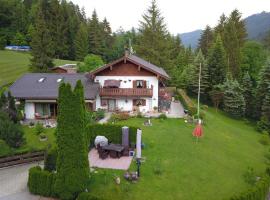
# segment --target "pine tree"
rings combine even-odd
[[[269,62],[266,66],[261,69],[259,76],[259,81],[256,93],[256,104],[257,108],[254,110],[258,111],[256,113],[257,120],[258,119],[262,116],[262,109],[263,101],[266,97],[268,92],[268,88],[270,87],[270,64]]]
[[[224,81],[226,76],[226,56],[225,49],[224,49],[220,35],[217,35],[217,37],[215,43],[212,45],[209,53],[208,62],[209,71],[210,79],[209,79],[212,86],[220,84],[223,84]]]
[[[75,41],[76,59],[76,60],[80,61],[84,61],[83,60],[87,54],[89,49],[88,42],[88,35],[86,26],[83,24],[81,24],[79,29],[76,35]]]
[[[244,97],[242,93],[243,91],[238,82],[236,81],[238,80],[233,80],[230,78],[228,78],[223,87],[224,87],[224,111],[231,115],[231,116],[239,118],[240,117],[244,116],[245,110],[245,101]]]
[[[221,39],[224,45],[224,37],[225,27],[227,19],[224,13],[220,16],[220,18],[218,24],[214,29],[215,36],[216,35],[220,35]]]
[[[208,93],[210,88],[209,77],[209,71],[207,63],[203,55],[201,50],[200,49],[196,56],[194,62],[189,68],[189,79],[189,83],[188,88],[191,94],[196,95],[197,95],[198,91],[198,84],[199,76],[200,64],[201,66],[201,72],[200,87],[200,91],[203,102],[208,100]]]
[[[202,32],[199,40],[198,49],[202,49],[201,50],[204,56],[207,56],[208,55],[208,51],[210,48],[212,44],[214,39],[213,32],[210,26],[207,25],[204,31]]]
[[[243,94],[245,101],[246,107],[245,112],[245,116],[250,118],[253,117],[254,109],[254,103],[253,99],[254,99],[253,85],[251,79],[251,78],[248,72],[246,72],[243,77],[241,87],[242,85],[243,90]]]
[[[246,32],[244,20],[241,19],[241,15],[238,10],[234,10],[230,15],[225,25],[224,38],[224,45],[226,50],[227,56],[227,63],[229,67],[230,72],[235,79],[239,79],[241,74],[241,49],[243,46],[246,39],[247,34]]]
[[[67,33],[68,29],[64,20],[63,9],[60,4],[58,0],[51,0],[50,4],[51,6],[51,19],[50,26],[51,24],[50,31],[50,32],[52,36],[53,47],[55,51],[54,57],[59,58],[65,58],[69,55],[68,54]]]
[[[70,84],[61,83],[59,90],[58,107],[59,110],[57,122],[58,122],[57,133],[57,143],[58,147],[57,164],[57,170],[56,179],[54,187],[57,194],[60,198],[66,200],[71,199],[75,199],[77,195],[81,192],[85,191],[89,177],[89,165],[87,151],[86,147],[85,128],[85,109],[82,84],[78,81],[73,92],[71,88]]]
[[[101,25],[102,27],[102,36],[104,43],[103,56],[103,60],[106,60],[104,61],[109,62],[111,60],[112,54],[112,49],[114,41],[114,39],[112,35],[112,31],[109,23],[106,18],[102,21]]]
[[[89,22],[89,53],[97,55],[101,55],[102,57],[103,53],[104,46],[105,44],[103,40],[102,42],[102,26],[99,21],[96,11],[97,10],[94,10],[90,21]]]
[[[52,69],[53,65],[53,60],[52,58],[54,54],[51,36],[50,35],[50,31],[46,23],[46,15],[44,14],[43,7],[44,1],[46,4],[46,0],[42,0],[39,5],[36,18],[35,24],[35,28],[33,32],[31,45],[32,49],[32,56],[33,56],[31,60],[31,71],[36,72],[48,72],[51,67]]]
[[[170,71],[170,69],[172,62],[169,58],[170,57],[168,48],[170,48],[169,43],[167,37],[168,37],[168,33],[164,19],[161,15],[161,13],[157,6],[156,0],[152,0],[151,4],[146,13],[142,16],[143,20],[140,23],[139,31],[138,42],[135,49],[137,54],[142,57],[146,60],[158,66],[162,66],[165,70]]]

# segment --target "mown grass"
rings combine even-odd
[[[264,156],[268,148],[258,142],[261,136],[253,127],[242,121],[231,119],[221,113],[216,113],[212,108],[205,113],[207,119],[204,128],[204,135],[197,144],[191,133],[195,125],[188,124],[179,119],[153,120],[153,127],[144,127],[143,124],[144,119],[138,119],[134,118],[120,123],[124,125],[140,126],[143,131],[143,142],[147,145],[142,153],[146,160],[141,167],[141,177],[138,183],[129,183],[123,179],[124,171],[110,170],[98,170],[97,175],[94,172],[90,186],[90,191],[107,199],[127,199],[138,200],[142,199],[169,200],[179,199],[184,200],[216,200],[229,199],[233,194],[237,194],[251,188],[244,180],[243,175],[247,170],[248,167],[253,167],[257,175],[263,173],[266,167],[266,159]],[[122,178],[122,182],[119,186],[115,184],[113,179],[116,174]],[[135,162],[132,163],[132,170],[136,168]],[[155,173],[157,168],[162,172],[159,174]]]
[[[25,73],[29,71],[30,59],[31,57],[30,53],[26,52],[19,52],[3,50],[0,50],[0,86],[11,84],[13,82],[18,78]],[[75,61],[73,61],[56,59],[54,61],[55,65],[60,65],[68,63],[78,63]]]
[[[46,140],[48,141],[40,141],[38,136],[35,131],[35,128],[30,128],[27,126],[23,126],[25,142],[24,143],[21,147],[16,149],[12,148],[4,148],[0,149],[0,156],[5,156],[23,153],[30,152],[34,151],[45,150],[48,148],[53,147],[56,143],[55,133],[55,128],[45,129],[44,133],[45,133],[48,139]]]

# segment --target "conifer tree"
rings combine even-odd
[[[76,60],[80,61],[84,61],[83,60],[88,53],[89,48],[87,28],[86,27],[84,24],[80,24],[79,30],[78,31],[76,35],[75,41],[76,59]]]
[[[220,16],[220,18],[218,24],[214,29],[215,36],[216,35],[220,35],[221,39],[224,45],[224,37],[225,27],[227,19],[224,13]]]
[[[49,28],[46,23],[46,19],[47,17],[42,8],[43,8],[42,4],[47,1],[46,0],[42,0],[39,5],[38,7],[37,16],[36,14],[35,28],[33,32],[31,45],[32,49],[31,54],[32,52],[31,66],[31,70],[34,72],[45,72],[49,71],[49,69],[53,67],[53,60],[52,58],[54,54],[51,36],[50,37],[50,32]]]
[[[241,19],[241,15],[238,10],[234,10],[230,15],[225,25],[224,36],[224,45],[226,50],[227,56],[227,62],[230,72],[231,73],[233,78],[238,79],[240,78],[241,72],[241,49],[243,46],[247,36],[244,20]]]
[[[262,110],[263,100],[265,99],[268,92],[268,88],[270,87],[270,64],[269,62],[266,66],[261,69],[259,77],[259,81],[256,93],[256,102],[257,110],[256,108],[257,114],[257,118],[260,118],[262,114]]]
[[[162,66],[166,70],[170,72],[171,62],[168,49],[170,48],[167,39],[168,33],[164,19],[161,15],[161,13],[157,6],[156,0],[151,1],[151,5],[146,12],[142,17],[144,19],[140,23],[139,31],[138,42],[135,49],[137,54],[142,57],[146,60],[158,66]]]
[[[253,117],[254,109],[254,98],[253,85],[251,79],[251,78],[248,72],[246,72],[243,77],[242,82],[243,94],[245,101],[246,107],[245,112],[245,116],[251,118],[249,117]]]
[[[74,92],[72,90],[70,84],[62,83],[59,89],[58,109],[58,114],[57,141],[58,148],[57,163],[57,168],[56,179],[54,187],[57,194],[61,199],[67,200],[71,199],[75,199],[78,194],[82,192],[86,189],[89,178],[89,165],[87,151],[86,147],[85,130],[85,109],[82,83],[81,85],[80,81],[76,84]]]
[[[208,61],[209,71],[210,79],[209,79],[212,86],[220,84],[223,84],[226,74],[226,56],[225,49],[224,49],[220,35],[218,34],[215,42],[211,47],[209,54]]]
[[[213,32],[210,26],[207,25],[204,31],[202,32],[199,40],[198,49],[202,49],[201,50],[204,56],[207,56],[208,55],[208,51],[210,48],[212,44],[214,39]]]
[[[209,77],[209,71],[208,66],[206,60],[203,55],[201,50],[200,49],[196,56],[194,62],[189,68],[189,81],[188,88],[193,95],[197,95],[198,91],[198,84],[199,76],[200,64],[201,66],[201,71],[200,88],[202,100],[206,101],[207,99],[208,101],[208,93],[210,88]]]
[[[224,111],[231,115],[232,116],[237,118],[242,117],[244,116],[245,112],[245,101],[244,97],[242,93],[243,91],[238,82],[236,81],[238,80],[232,80],[231,78],[227,78],[227,80],[224,84]]]
[[[104,48],[104,41],[102,41],[102,26],[99,21],[96,11],[95,9],[92,14],[92,16],[89,22],[89,53],[97,55],[101,55],[102,57],[103,53],[102,51]]]

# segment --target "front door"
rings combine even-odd
[[[115,101],[117,100],[113,99],[109,99],[108,102],[108,110],[111,111],[115,111],[115,110],[116,104],[115,106],[116,102]]]

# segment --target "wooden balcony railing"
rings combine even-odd
[[[121,97],[119,96],[124,97],[122,96],[126,97],[130,96],[137,97],[152,97],[153,95],[153,88],[100,88],[100,96],[104,96]]]

